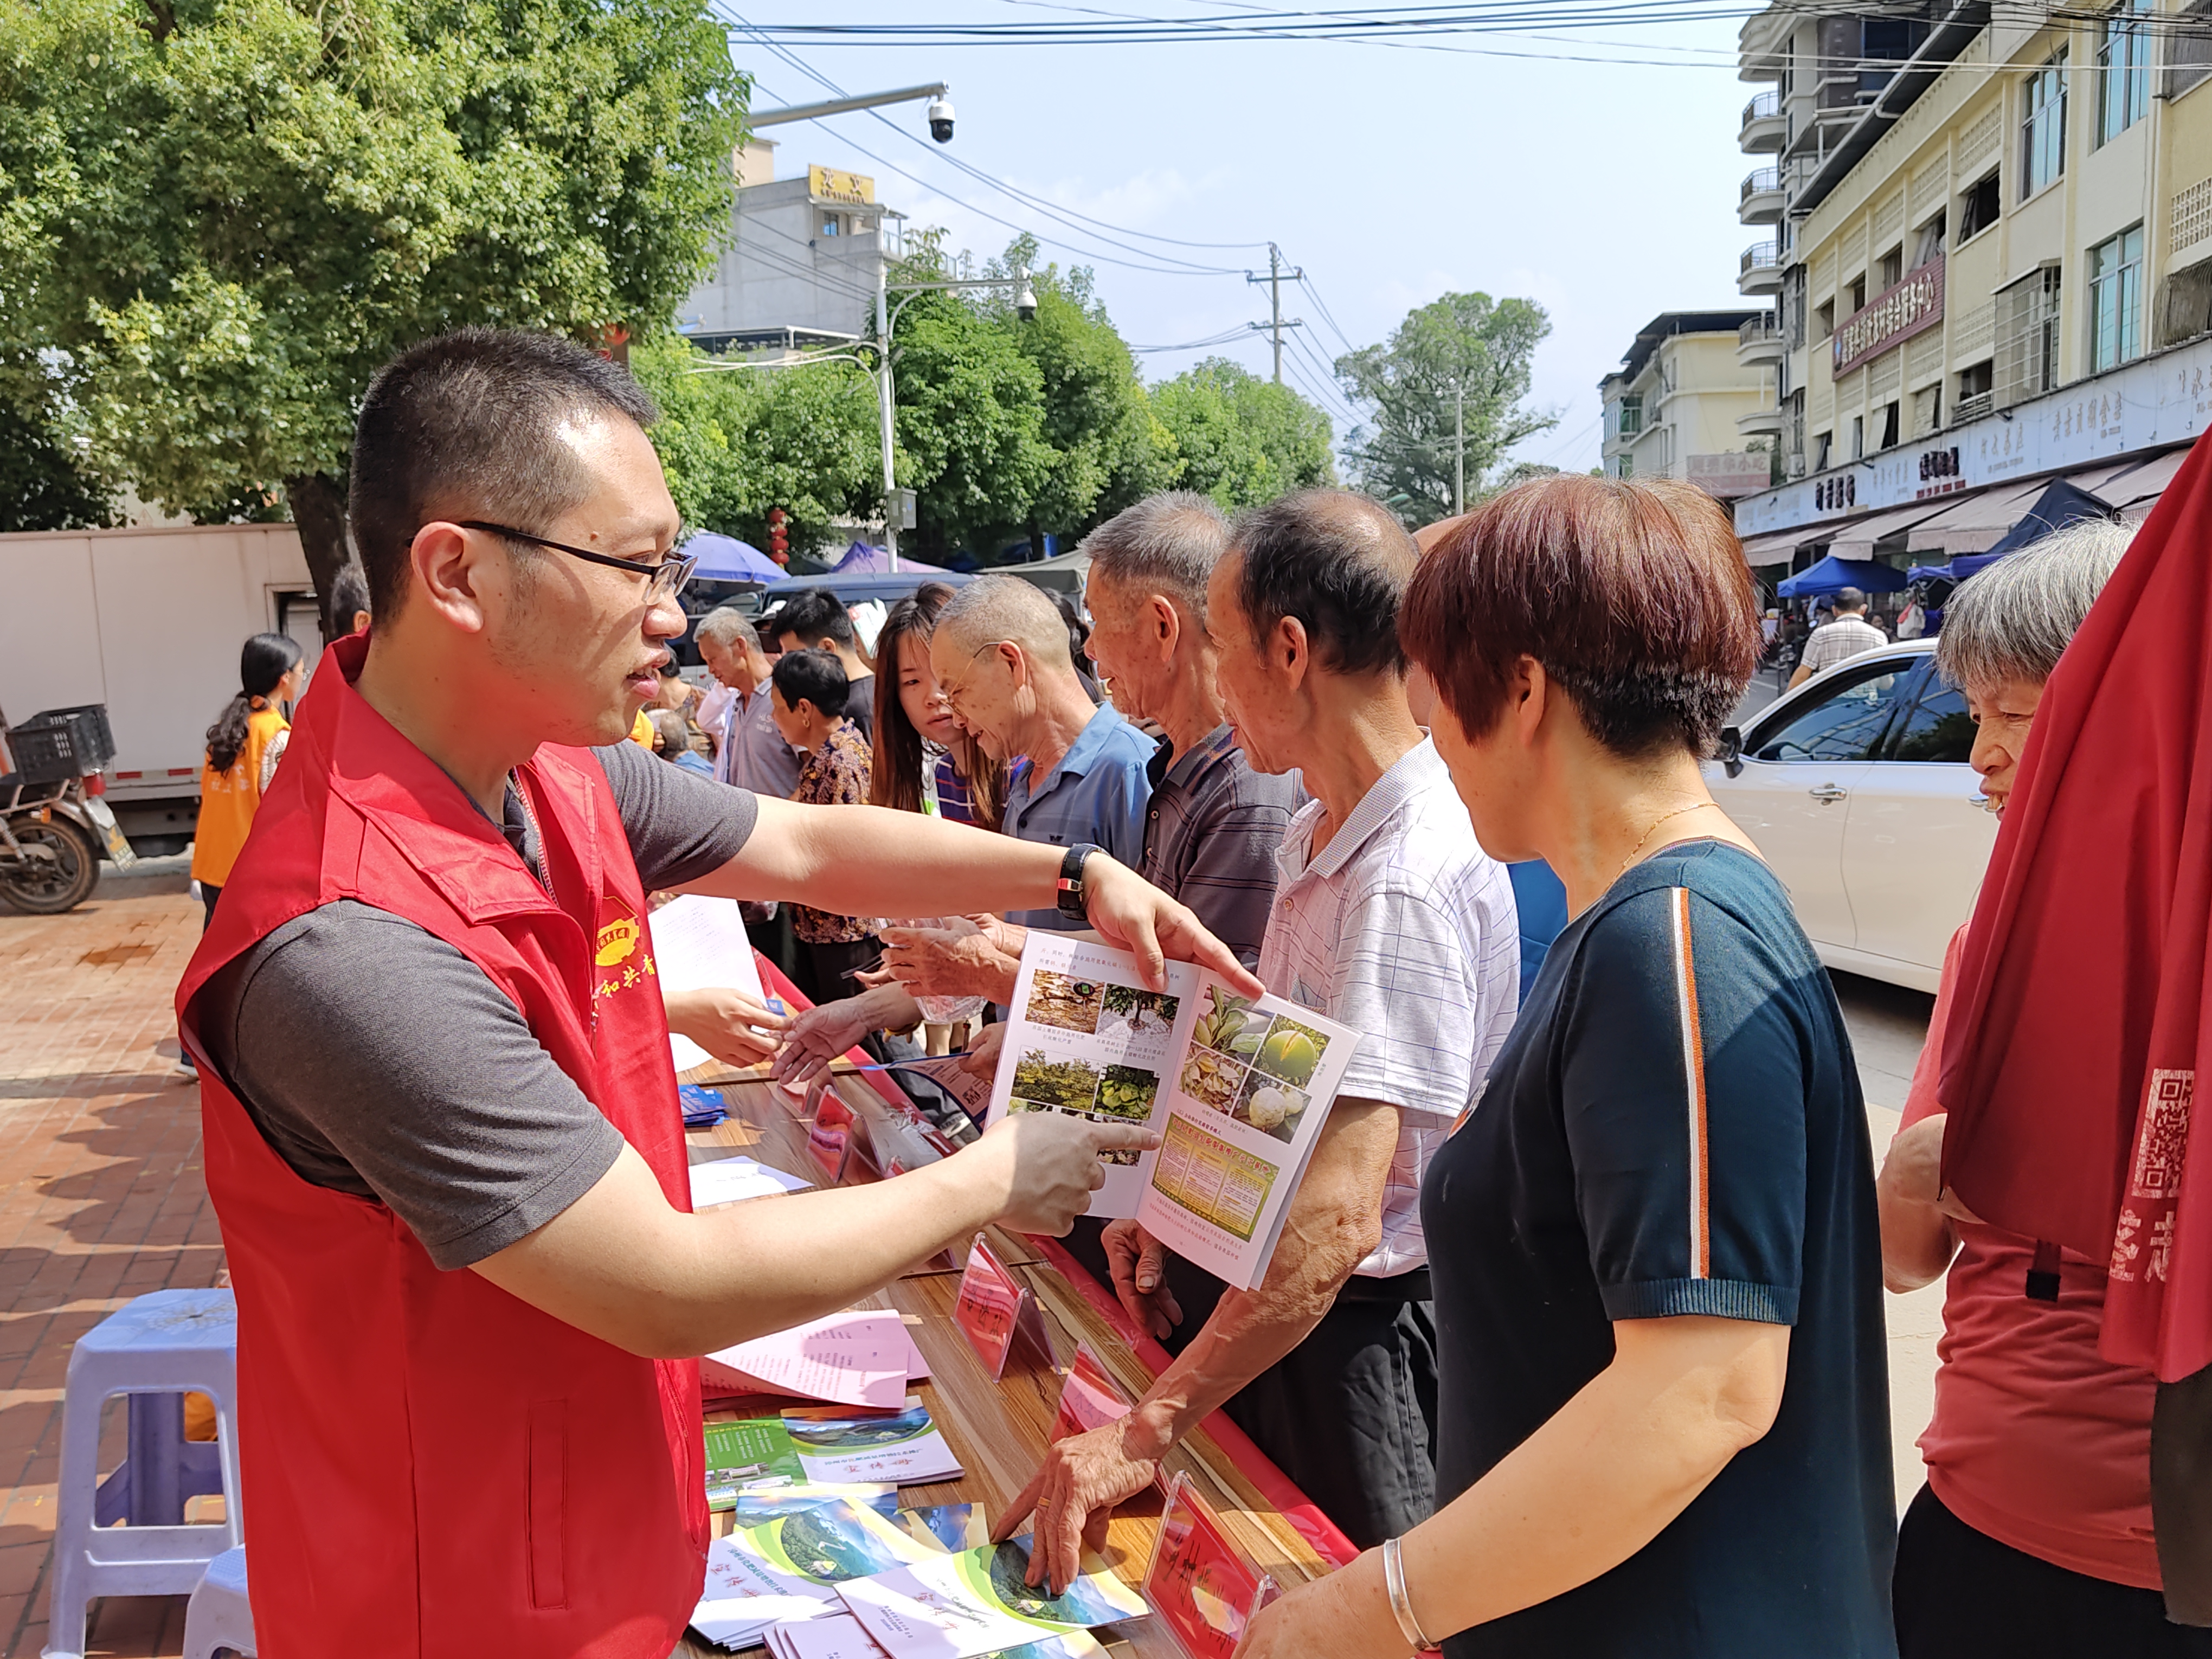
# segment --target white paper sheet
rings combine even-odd
[[[732,988],[764,1006],[767,1000],[738,901],[686,893],[652,914],[650,920],[656,967],[664,991]],[[678,1073],[711,1061],[714,1057],[684,1036],[671,1034],[672,1056]]]
[[[886,1310],[856,1310],[836,1315],[717,1352],[702,1358],[702,1379],[709,1385],[729,1382],[772,1392],[884,1410],[896,1409],[904,1402],[914,1349],[899,1315]]]
[[[694,1164],[690,1171],[691,1199],[695,1211],[712,1206],[809,1188],[815,1183],[762,1164],[749,1157],[738,1156]]]

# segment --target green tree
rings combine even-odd
[[[1351,434],[1344,449],[1356,483],[1417,528],[1451,514],[1455,508],[1455,461],[1464,453],[1467,500],[1477,499],[1485,480],[1516,444],[1557,424],[1558,414],[1527,407],[1534,350],[1551,328],[1541,306],[1526,299],[1494,300],[1480,293],[1450,294],[1411,312],[1388,341],[1338,358],[1335,374],[1355,406],[1373,411],[1370,422]],[[1455,404],[1461,407],[1464,450],[1455,438]]]
[[[1290,388],[1262,380],[1231,360],[1212,357],[1151,390],[1151,410],[1173,446],[1172,475],[1176,486],[1207,495],[1227,513],[1263,503],[1295,489],[1335,483],[1328,422],[1324,413]]]
[[[98,526],[112,522],[115,514],[109,492],[94,478],[88,477],[66,444],[57,440],[49,424],[25,418],[12,407],[0,402],[0,532]]]
[[[681,338],[667,336],[638,346],[630,366],[664,412],[649,434],[663,463],[672,494],[687,523],[766,547],[769,510],[782,508],[794,549],[808,550],[827,540],[834,520],[869,518],[878,510],[881,492],[877,395],[871,374],[854,362],[832,362],[787,369],[732,368],[696,373],[713,360]]]
[[[727,226],[731,150],[740,136],[746,87],[703,0],[0,0],[0,340],[33,347],[0,358],[0,397],[26,419],[58,405],[94,471],[179,512],[283,494],[296,520],[319,589],[343,557],[343,474],[354,415],[369,375],[400,346],[465,323],[535,326],[598,340],[658,329],[693,282]]]

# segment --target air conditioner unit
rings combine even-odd
[[[1802,451],[1790,453],[1788,458],[1788,476],[1792,478],[1798,478],[1806,476],[1808,471],[1807,459]]]

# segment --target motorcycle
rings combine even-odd
[[[0,727],[15,769],[0,777],[0,902],[33,915],[64,914],[88,898],[98,884],[103,855],[124,868],[136,862],[136,855],[104,799],[104,769],[114,756],[104,706],[90,705],[40,713],[20,726]]]

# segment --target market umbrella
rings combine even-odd
[[[2111,1262],[2101,1346],[2106,1357],[2177,1381],[2212,1364],[2212,1133],[2190,1133],[2195,1074],[2212,1056],[2206,956],[2212,900],[2212,448],[2200,441],[2116,571],[2048,684],[1978,896],[1954,988],[1939,1095],[1948,1111],[1942,1179],[1974,1212],[1996,1225]]]
[[[843,557],[830,570],[830,574],[847,575],[890,573],[889,556],[885,549],[857,541],[851,544]],[[899,571],[945,574],[943,568],[921,562],[902,555],[899,561]]]
[[[1987,563],[2034,543],[2068,524],[2089,520],[2110,520],[2115,515],[2109,503],[2061,478],[2049,485],[2029,510],[2000,540],[1982,553],[1961,556],[1954,563],[1970,566],[1959,571],[1960,579],[1986,567]]]
[[[1837,593],[1846,587],[1855,587],[1868,592],[1900,591],[1909,585],[1905,573],[1882,562],[1847,560],[1831,555],[1775,585],[1778,596],[1794,598]]]
[[[694,576],[706,580],[771,581],[783,578],[785,569],[754,547],[733,538],[713,532],[701,532],[686,540],[683,550],[700,560]]]

